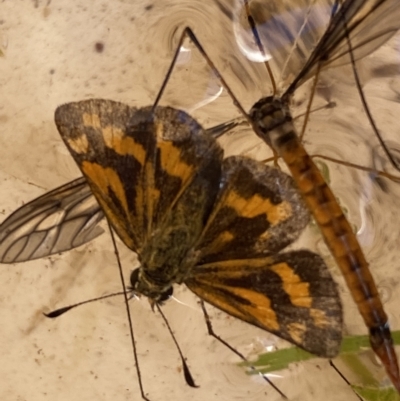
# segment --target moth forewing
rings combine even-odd
[[[13,263],[26,261],[44,257],[66,251],[82,245],[92,240],[104,232],[100,224],[104,217],[104,214],[85,178],[81,177],[50,191],[22,206],[4,220],[0,225],[0,263]],[[236,126],[238,122],[233,120],[206,130],[211,136],[218,137]],[[61,106],[66,112],[69,106]]]

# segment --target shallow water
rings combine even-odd
[[[146,4],[131,0],[108,2],[61,0],[55,2],[23,0],[19,2],[6,1],[0,4],[0,44],[3,55],[0,59],[0,117],[2,136],[0,152],[1,208],[4,217],[24,203],[45,192],[79,176],[78,170],[56,131],[52,115],[59,104],[93,97],[108,98],[140,107],[153,103],[183,28],[190,25],[246,110],[257,100],[271,90],[263,65],[249,61],[237,45],[234,32],[234,2],[168,1],[168,6],[161,0]],[[109,236],[105,234],[88,245],[50,258],[1,268],[0,348],[2,355],[0,398],[11,400],[138,400],[139,396],[124,307],[119,298],[78,309],[53,322],[45,319],[41,312],[121,289]],[[184,382],[180,361],[167,331],[157,314],[153,314],[146,300],[132,302],[131,307],[143,381],[151,400],[175,399],[268,400],[281,399],[263,381],[245,375],[235,356],[207,335],[200,308],[190,291],[178,289],[174,296],[179,300],[167,303],[165,311],[200,389],[190,389]],[[400,194],[399,183],[378,180],[372,175],[325,161],[331,185],[357,231],[380,288],[394,329],[400,328],[397,304],[399,259],[397,198]],[[378,157],[377,142],[365,117],[349,67],[323,72],[313,107],[335,101],[336,107],[312,113],[304,142],[310,154],[319,153],[368,166],[383,160],[383,167],[388,168],[385,156]],[[188,110],[207,127],[240,116],[225,91],[219,94],[221,86],[192,45],[187,44],[161,103]],[[378,125],[393,148],[400,147],[397,138],[399,37],[395,37],[385,46],[358,64],[365,90]],[[295,364],[274,382],[294,400],[323,399],[328,401],[357,399],[324,359],[302,364]],[[282,341],[213,309],[214,325],[217,332],[246,355],[254,356],[270,346],[285,346]],[[284,57],[290,43],[279,41],[268,46],[280,88],[285,86],[320,36],[320,23],[298,39],[298,44],[289,61]],[[364,334],[365,329],[329,256],[314,227],[310,227],[302,241],[326,256],[343,294],[347,334]],[[246,153],[261,160],[269,155],[267,147],[244,125],[221,139],[227,154]],[[293,104],[294,115],[300,115],[305,109],[310,83],[306,83],[296,94]],[[122,248],[126,276],[136,263],[132,253]],[[326,2],[321,0],[315,9],[319,18],[326,14]],[[281,15],[293,20],[293,15],[281,10]]]

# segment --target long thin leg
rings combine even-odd
[[[303,123],[302,129],[300,135],[299,134],[300,141],[304,141],[303,140],[309,119],[311,110],[312,104],[314,97],[319,76],[321,65],[319,65],[315,76],[311,92],[310,98],[308,102],[304,120]]]
[[[180,356],[183,368],[184,374],[185,379],[188,385],[194,388],[200,387],[195,384],[195,383],[188,366],[186,362],[182,352],[177,341],[169,324],[169,323],[161,309],[159,304],[156,304],[157,309],[163,319],[172,338],[174,342]]]
[[[262,55],[264,60],[266,60],[266,56],[264,47],[262,44],[256,25],[254,19],[251,14],[248,0],[244,0],[244,6],[246,11],[247,17],[248,22],[252,31],[255,41],[259,50]],[[277,92],[277,88],[275,80],[270,66],[268,61],[265,61],[264,64],[268,72],[273,90],[273,91],[272,95],[275,96]]]
[[[122,284],[127,315],[129,326],[131,340],[132,348],[135,364],[137,375],[139,387],[141,394],[142,398],[147,401],[151,401],[146,396],[144,391],[142,379],[140,370],[139,365],[137,353],[132,321],[128,300],[128,296],[126,287],[123,275],[123,272],[120,260],[119,254],[114,235],[113,230],[110,223],[107,218],[107,221],[113,245],[115,252],[119,270],[121,282]]]
[[[153,109],[157,106],[169,80],[176,63],[181,47],[186,37],[189,37],[190,39],[199,51],[221,83],[221,84],[231,97],[234,104],[239,110],[243,115],[250,125],[253,123],[243,107],[238,100],[223,77],[215,66],[211,59],[205,51],[192,30],[187,26],[182,33],[176,50],[169,68],[167,72],[158,94],[155,101],[154,100]]]
[[[278,387],[273,384],[267,376],[258,371],[255,367],[250,365],[248,360],[242,354],[223,339],[214,332],[211,322],[210,318],[206,309],[204,301],[200,300],[200,304],[204,315],[208,333],[211,336],[221,343],[245,362],[247,363],[251,370],[257,373],[274,388],[274,390],[278,392],[285,400],[287,397]]]
[[[386,172],[363,166],[341,160],[327,156],[319,154],[313,154],[315,155],[310,155],[311,158],[319,158],[333,162],[337,164],[343,165],[352,168],[372,173],[377,175],[381,177],[387,178],[395,182],[400,182],[400,176],[397,176]]]
[[[343,380],[351,389],[356,396],[360,401],[364,401],[364,399],[357,394],[353,388],[351,384],[338,368],[336,366],[331,359],[330,362],[329,360],[330,365]]]

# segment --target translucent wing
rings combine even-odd
[[[330,22],[326,31],[304,66],[300,73],[292,83],[287,91],[288,94],[293,93],[295,89],[308,79],[315,74],[319,64],[323,68],[350,63],[349,51],[349,42],[351,45],[351,50],[356,60],[366,56],[374,51],[396,33],[400,26],[400,9],[398,0],[346,0],[336,12]]]
[[[274,71],[274,77],[279,82],[290,80],[297,75],[322,36],[330,19],[334,0],[292,0],[278,1],[248,1],[249,11],[255,23],[266,54],[262,56],[254,39],[254,35],[249,26],[247,8],[242,1],[237,1],[238,7],[230,14],[233,21],[235,38],[239,48],[246,57],[254,62],[264,60],[266,55],[271,67]]]
[[[90,241],[102,233],[103,229],[97,225],[103,217],[103,213],[94,197],[84,178],[79,178],[48,193],[24,205],[8,217],[0,226],[0,263],[12,263],[35,259],[71,249]]]
[[[243,157],[232,157],[224,160],[222,185],[215,205],[198,246],[199,261],[185,282],[190,289],[204,300],[232,315],[271,332],[317,355],[331,357],[337,354],[341,340],[342,320],[341,306],[337,288],[323,260],[317,255],[307,251],[298,251],[286,253],[276,253],[297,238],[308,222],[308,213],[298,194],[291,178],[280,171]]]
[[[182,213],[185,203],[179,203],[189,187],[195,200],[204,199],[203,205],[205,209],[209,208],[218,187],[222,150],[210,136],[187,114],[171,108],[157,108],[154,112],[150,107],[138,110],[117,102],[93,99],[85,101],[63,105],[56,110],[55,119],[59,132],[88,182],[94,195],[120,237],[129,248],[137,252],[141,250],[146,243],[164,228],[173,225],[190,226],[194,215]],[[199,184],[195,189],[190,187],[195,178]],[[200,212],[197,223],[202,226],[203,220]],[[170,213],[174,208],[174,213],[171,218]],[[204,175],[211,177],[207,181]]]

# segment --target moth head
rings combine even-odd
[[[131,289],[135,294],[148,296],[151,304],[155,304],[156,303],[161,304],[168,300],[173,294],[173,289],[172,285],[165,287],[166,286],[160,287],[148,281],[144,276],[141,268],[137,268],[132,271],[130,278]]]

